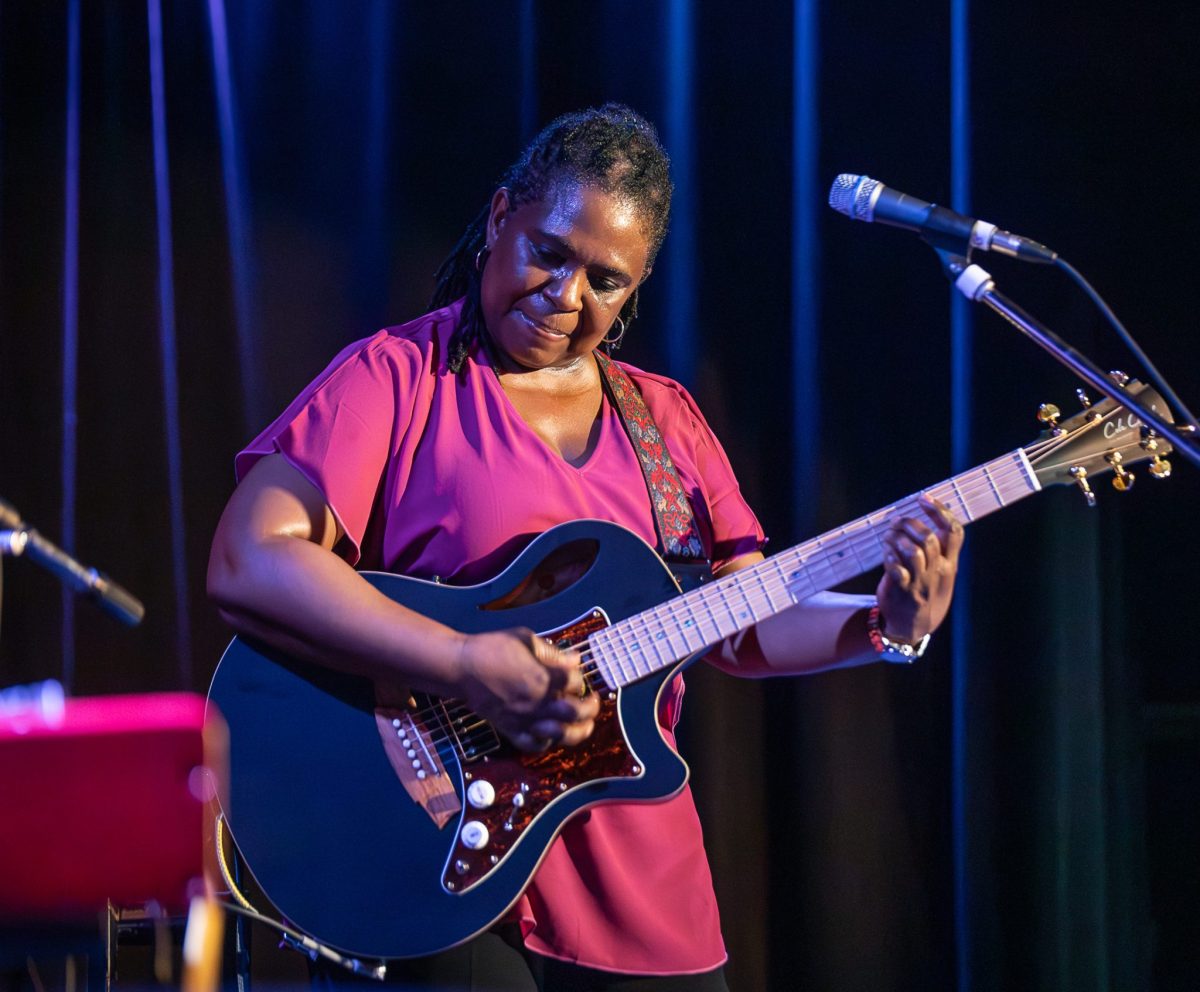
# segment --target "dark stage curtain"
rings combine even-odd
[[[1200,9],[1188,5],[882,4],[659,2],[360,2],[0,0],[0,492],[41,529],[146,599],[147,621],[132,632],[69,600],[28,562],[5,560],[0,685],[63,677],[78,695],[205,687],[228,635],[203,596],[208,541],[232,485],[232,456],[347,342],[424,311],[436,266],[539,123],[568,108],[622,99],[657,121],[676,162],[680,209],[621,358],[684,379],[725,444],[747,495],[779,550],[1035,438],[1038,402],[1075,409],[1072,377],[986,312],[951,317],[950,292],[930,251],[910,234],[848,222],[822,206],[835,173],[862,172],[925,199],[956,205],[1056,247],[1104,292],[1184,397],[1200,404],[1188,242],[1197,224],[1187,181],[1200,81],[1189,43],[1200,28]],[[1172,478],[1119,495],[1098,478],[1096,510],[1067,488],[1038,495],[970,529],[956,629],[939,633],[921,664],[834,672],[798,680],[743,683],[704,669],[691,673],[684,729],[730,946],[733,989],[1184,989],[1200,982],[1198,953],[1200,684],[1193,613],[1198,471],[1179,460]],[[1101,363],[1141,374],[1092,308],[1060,273],[985,257],[1001,288]]]

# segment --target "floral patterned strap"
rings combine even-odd
[[[608,392],[615,404],[638,457],[649,492],[663,557],[694,562],[706,559],[690,503],[667,447],[643,398],[626,372],[599,350],[595,356]]]

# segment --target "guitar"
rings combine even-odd
[[[661,736],[655,716],[660,693],[673,676],[719,640],[881,564],[883,536],[895,518],[918,513],[916,494],[733,574],[682,593],[673,575],[646,542],[620,526],[591,519],[563,524],[538,537],[497,578],[473,587],[454,587],[382,573],[362,572],[366,580],[396,601],[462,631],[475,633],[523,625],[582,653],[587,684],[602,700],[594,732],[584,744],[535,754],[519,752],[459,702],[431,697],[397,701],[380,698],[373,682],[296,660],[249,639],[235,638],[219,662],[208,696],[231,730],[231,780],[225,816],[235,843],[263,891],[293,924],[324,944],[360,957],[399,958],[431,954],[467,940],[499,919],[519,897],[554,839],[572,815],[599,802],[662,801],[684,788],[689,768]],[[1055,483],[1077,484],[1091,498],[1088,475],[1115,469],[1118,489],[1131,484],[1127,465],[1150,458],[1152,475],[1168,475],[1170,446],[1114,401],[1106,400],[1057,425],[1055,409],[1041,414],[1051,425],[1037,441],[923,491],[942,501],[967,524]],[[1151,389],[1131,380],[1126,387],[1167,417],[1164,403]]]

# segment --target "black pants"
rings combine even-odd
[[[425,958],[389,962],[386,987],[411,992],[728,992],[723,969],[697,975],[665,976],[626,975],[592,969],[534,954],[523,948],[516,926],[486,932],[458,947]],[[351,988],[358,992],[369,987],[384,987],[370,979],[356,977],[338,966],[319,960],[311,965],[313,988],[322,992]]]

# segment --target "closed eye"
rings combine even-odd
[[[606,294],[614,293],[623,287],[619,284],[609,277],[599,276],[601,277],[589,277],[589,282],[591,286],[596,292]]]
[[[538,261],[550,268],[556,268],[561,265],[564,259],[559,253],[548,247],[534,243],[533,246],[533,252]]]

